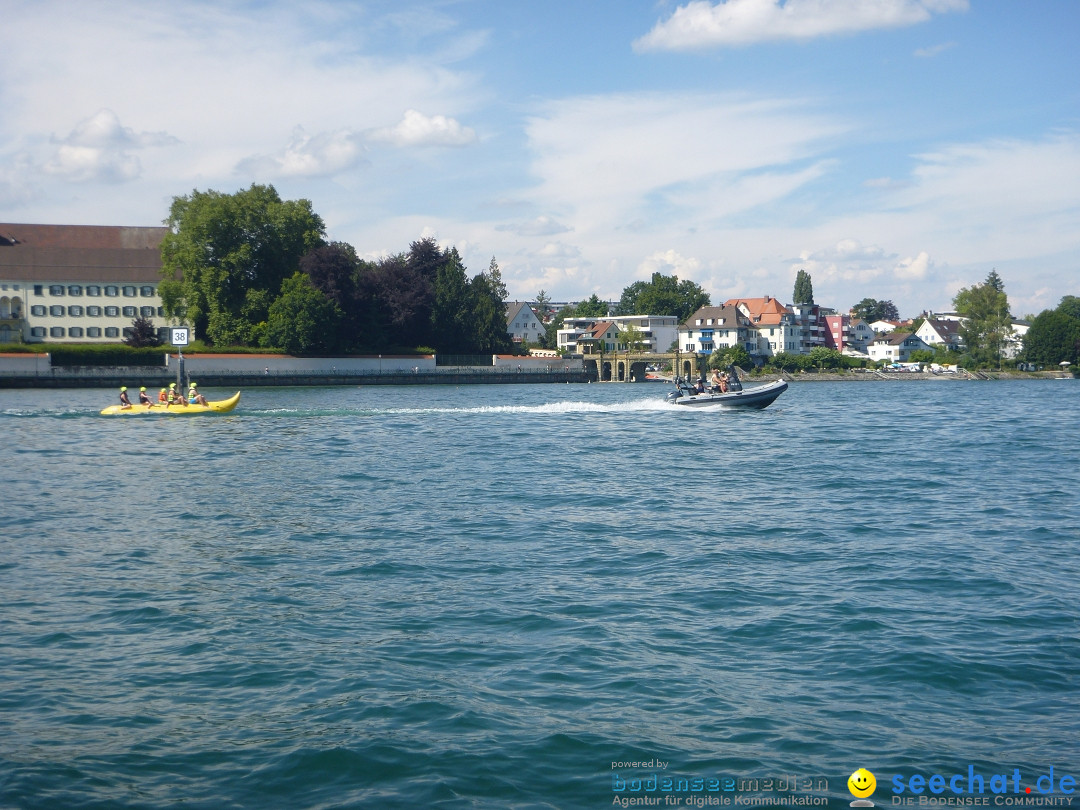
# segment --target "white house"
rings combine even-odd
[[[638,333],[640,343],[637,351],[644,353],[666,353],[678,336],[678,325],[676,316],[636,315],[610,316],[604,318],[578,317],[569,317],[564,320],[563,326],[557,333],[557,347],[568,353],[581,353],[581,348],[577,345],[582,338],[591,339],[594,328],[601,323],[613,324],[618,332],[624,332],[629,327],[633,327]],[[626,349],[621,344],[619,350]]]
[[[915,334],[932,348],[940,348],[956,351],[962,350],[962,341],[959,330],[962,323],[958,320],[931,318],[926,318]]]
[[[758,334],[747,315],[736,306],[725,306],[719,307],[702,307],[694,313],[679,327],[678,340],[681,351],[696,354],[711,354],[714,350],[741,346],[749,353],[757,353]]]
[[[868,353],[871,359],[877,362],[909,362],[911,352],[931,349],[928,345],[915,334],[908,332],[895,332],[879,336],[868,347]]]
[[[538,343],[546,332],[545,327],[527,302],[509,302],[507,306],[507,331],[515,343]]]

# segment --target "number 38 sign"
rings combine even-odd
[[[171,344],[175,346],[186,346],[189,342],[189,329],[186,327],[175,327],[171,329]]]

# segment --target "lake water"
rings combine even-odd
[[[115,391],[0,391],[4,461],[0,505],[0,808],[18,808],[535,808],[638,806],[849,806],[848,776],[860,766],[876,774],[876,805],[959,794],[921,788],[935,775],[989,801],[1071,797],[1068,779],[1080,780],[1080,438],[1080,382],[989,382],[796,383],[767,411],[674,409],[657,384],[251,389],[231,415],[193,418],[99,417]]]

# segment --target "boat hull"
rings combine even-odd
[[[764,385],[729,393],[706,393],[689,395],[682,393],[669,395],[669,400],[672,404],[682,407],[731,407],[755,409],[762,409],[771,404],[787,389],[788,385],[786,381],[778,381]]]
[[[181,405],[173,405],[157,404],[150,406],[139,404],[134,404],[129,408],[123,408],[119,405],[112,405],[102,410],[100,415],[137,415],[144,414],[178,416],[206,414],[213,413],[224,413],[234,410],[240,398],[240,391],[233,396],[225,400],[211,401],[206,405],[195,404]]]

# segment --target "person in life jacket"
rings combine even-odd
[[[154,407],[154,404],[146,392],[146,386],[140,388],[139,397],[139,401],[141,405],[144,405],[149,408]]]
[[[161,388],[158,397],[158,402],[161,404],[168,404],[168,397],[166,388]]]
[[[206,398],[197,391],[197,383],[191,381],[188,396],[188,400],[190,404],[208,405]]]
[[[130,409],[132,405],[127,393],[127,387],[120,387],[120,397],[121,409]]]
[[[180,405],[187,406],[187,401],[177,389],[175,383],[171,383],[167,395],[167,401],[169,405]]]

